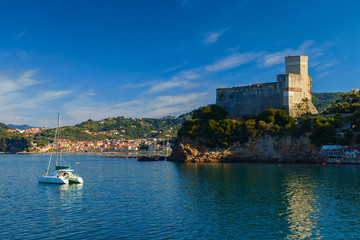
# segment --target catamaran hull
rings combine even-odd
[[[81,183],[83,183],[83,179],[80,177],[76,177],[72,178],[68,178],[69,183],[83,184]]]
[[[60,184],[67,184],[70,182],[66,179],[60,178],[48,176],[49,177],[38,177],[38,182],[41,183]]]

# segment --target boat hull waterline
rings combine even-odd
[[[70,182],[67,179],[63,178],[59,178],[55,176],[41,176],[43,177],[38,177],[38,182],[40,183],[44,183],[61,184],[67,184]]]
[[[67,169],[62,169],[58,171],[53,172],[52,175],[38,177],[38,182],[40,183],[44,183],[63,184],[68,184],[70,183],[81,184],[83,183],[83,179],[80,176],[72,174],[72,171],[74,171],[70,168],[65,168]]]

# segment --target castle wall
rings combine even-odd
[[[285,74],[277,75],[277,83],[254,84],[250,86],[225,88],[221,88],[217,89],[216,104],[228,111],[231,115],[240,116],[247,114],[255,114],[260,113],[270,108],[279,109],[285,109],[290,116],[296,117],[309,112],[315,114],[318,112],[312,103],[312,78],[308,74],[308,56],[287,56],[285,59]]]
[[[248,86],[241,87],[221,88],[217,89],[216,96],[216,104],[228,111],[230,115],[241,116],[247,114],[254,114],[262,112],[270,108],[274,108],[281,109],[282,105],[282,98],[281,89],[278,88],[277,83],[269,83],[265,84],[259,84]]]

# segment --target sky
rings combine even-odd
[[[74,125],[90,119],[97,120],[121,116],[134,118],[176,116],[216,101],[216,88],[239,86],[265,82],[276,82],[276,75],[285,73],[284,57],[290,55],[309,55],[309,74],[313,78],[313,92],[348,92],[353,88],[360,88],[360,1],[310,0],[299,1],[237,0],[216,1],[210,0],[88,0],[51,0],[3,0],[0,4],[0,122],[7,124],[25,124],[38,127],[55,127],[57,119],[57,113],[61,112],[61,125]]]

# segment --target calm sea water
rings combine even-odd
[[[169,162],[139,162],[129,159],[111,159],[98,156],[75,155],[67,156],[76,170],[84,179],[84,185],[62,185],[38,184],[36,179],[46,167],[48,160],[47,155],[0,155],[0,239],[238,239],[360,239],[360,166],[330,165],[325,166],[309,165],[243,164],[185,164]]]

